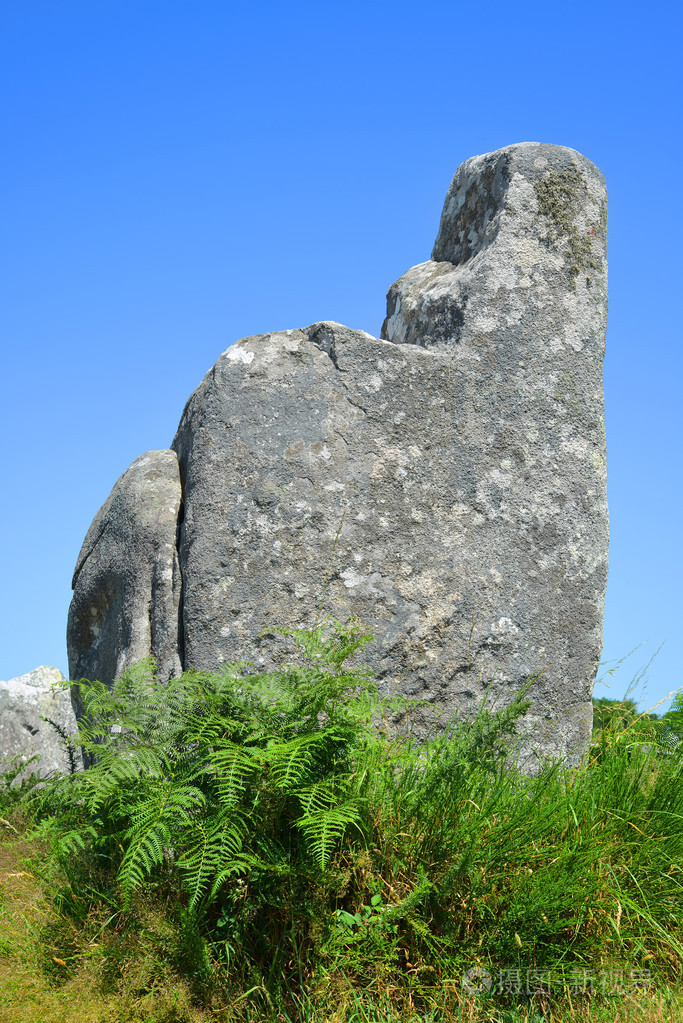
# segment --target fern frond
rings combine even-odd
[[[312,767],[317,753],[326,745],[327,737],[321,733],[299,736],[284,742],[271,742],[262,753],[263,761],[269,765],[273,782],[280,789],[285,791],[294,789],[301,785],[304,780],[310,777]]]
[[[330,782],[324,779],[307,786],[297,789],[295,795],[302,808],[304,815],[308,815],[325,809],[335,805],[339,801],[338,795]]]
[[[260,764],[251,749],[242,747],[229,741],[223,740],[218,747],[208,750],[206,762],[198,764],[197,775],[212,778],[221,805],[225,808],[236,806],[249,781]]]
[[[205,819],[195,821],[189,845],[178,861],[178,867],[184,870],[186,874],[185,886],[190,896],[189,907],[193,910],[202,900],[208,889],[213,895],[226,877],[245,868],[247,861],[244,857],[240,857],[245,830],[245,821],[240,815],[232,813],[229,818],[226,814],[213,821]]]
[[[88,839],[95,840],[98,838],[98,830],[94,825],[90,824],[70,830],[60,835],[57,839],[57,849],[60,856],[69,857],[79,850],[85,849]]]
[[[62,784],[43,800],[47,812],[60,814],[58,831],[67,850],[77,842],[100,844],[119,862],[118,875],[125,900],[161,865],[170,848],[177,856],[192,911],[206,908],[229,878],[255,870],[273,880],[293,874],[292,851],[303,848],[323,867],[350,827],[359,827],[361,801],[367,797],[374,768],[367,728],[380,705],[377,689],[365,668],[347,669],[344,660],[370,640],[357,626],[328,621],[310,630],[279,630],[294,639],[304,655],[303,664],[260,673],[251,664],[232,665],[215,674],[188,671],[166,684],[160,682],[151,658],[124,671],[109,688],[99,682],[74,682],[84,711],[77,740],[91,759],[76,787]]]
[[[155,866],[160,866],[163,861],[164,849],[172,844],[169,829],[163,821],[158,821],[131,841],[125,854],[119,870],[119,877],[126,907],[129,907],[133,890],[142,886],[145,880],[152,872]]]
[[[130,813],[132,824],[125,835],[132,837],[137,829],[144,829],[153,819],[164,820],[178,827],[191,821],[206,806],[206,796],[196,787],[183,782],[165,781],[159,783],[149,782],[150,792],[146,799],[140,799]]]
[[[210,745],[221,740],[226,731],[225,722],[220,716],[214,714],[209,717],[203,709],[190,715],[185,720],[183,727],[178,736],[184,743]]]
[[[163,779],[171,773],[168,754],[163,750],[142,746],[122,751],[104,748],[97,761],[88,769],[87,778],[89,792],[88,803],[93,812],[119,789],[127,783],[133,783],[143,779]]]
[[[304,833],[307,843],[307,848],[321,870],[325,869],[336,846],[351,825],[358,827],[361,817],[359,800],[353,800],[307,813],[294,822],[297,829]]]
[[[69,765],[69,775],[75,774],[78,769],[78,753],[77,746],[72,737],[65,728],[51,718],[41,715],[41,719],[52,727],[59,737],[63,749],[67,757]]]
[[[292,638],[306,659],[312,662],[322,662],[334,667],[338,673],[344,663],[354,652],[373,640],[374,636],[366,633],[358,619],[353,617],[345,626],[334,618],[325,618],[311,629],[299,628],[279,628],[275,630],[284,636]]]
[[[267,869],[269,865],[259,858],[250,854],[237,854],[222,868],[217,871],[213,877],[211,887],[206,891],[205,899],[207,903],[212,901],[217,895],[224,883],[232,877],[247,874],[255,869]]]
[[[125,898],[129,901],[132,890],[140,885],[163,860],[164,848],[172,846],[176,836],[182,834],[183,830],[193,826],[194,820],[205,804],[205,797],[196,787],[165,781],[151,785],[151,790],[147,798],[139,801],[130,812],[131,824],[123,836],[127,849],[119,871],[119,878]]]

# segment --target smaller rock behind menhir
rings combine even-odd
[[[23,774],[44,777],[55,772],[68,773],[70,767],[69,758],[58,732],[46,719],[53,721],[68,735],[75,735],[77,728],[76,719],[72,708],[69,689],[58,687],[67,680],[57,668],[43,665],[26,674],[7,681],[0,681],[0,769],[6,769],[13,757],[21,756],[27,761],[38,753],[41,759],[30,764]],[[77,767],[82,767],[80,751],[76,751]],[[21,774],[15,782],[21,782]]]

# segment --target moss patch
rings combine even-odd
[[[590,269],[601,270],[603,266],[596,262],[593,252],[592,239],[596,233],[596,227],[590,228],[583,234],[577,228],[577,215],[586,202],[586,185],[579,168],[573,165],[563,172],[551,171],[534,184],[539,212],[548,221],[548,233],[543,241],[550,245],[560,246],[564,243],[569,275],[574,283],[580,272]],[[600,232],[604,231],[605,210],[600,224],[596,226]]]

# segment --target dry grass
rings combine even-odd
[[[326,675],[308,689],[310,733],[299,735],[303,711],[282,680],[265,679],[261,702],[239,702],[216,676],[214,693],[204,678],[196,742],[210,736],[207,758],[217,757],[215,732],[207,730],[204,696],[211,695],[225,755],[195,793],[196,765],[210,762],[188,740],[188,715],[173,714],[180,736],[155,731],[165,715],[153,712],[138,764],[111,751],[109,770],[58,781],[37,799],[5,787],[0,822],[0,1023],[425,1023],[683,1023],[681,907],[683,903],[683,761],[601,741],[591,765],[566,776],[559,765],[530,780],[504,769],[505,744],[519,708],[481,717],[416,752],[388,745],[372,730],[372,704],[354,699],[338,705],[340,675],[332,687]],[[301,837],[296,799],[305,799],[314,778],[337,784],[342,810],[351,791],[368,814],[357,834],[347,827],[354,815],[331,818],[337,852],[326,854],[321,831]],[[238,847],[253,859],[233,862],[232,845],[207,845],[206,832],[230,828],[236,804],[246,824]],[[166,748],[190,752],[172,763],[175,804],[150,798],[150,779],[166,779]],[[519,975],[539,968],[552,973],[553,994],[523,994]],[[497,977],[496,985],[473,996],[463,990],[462,979],[475,965]],[[272,762],[272,736],[282,734],[287,782],[286,799]],[[596,995],[570,993],[579,968],[593,974]],[[227,794],[213,784],[228,762],[239,781]],[[623,970],[626,991],[605,994],[607,971]],[[627,979],[646,970],[654,980],[651,992],[637,993]],[[319,727],[321,698],[328,701],[333,740]],[[161,820],[166,831],[156,859],[147,846]],[[214,881],[218,886],[197,910],[191,893]],[[196,699],[196,679],[176,679],[182,698]],[[234,753],[246,725],[253,760]],[[167,809],[185,805],[178,794],[204,808],[188,816]],[[195,857],[178,868],[166,863],[166,850]],[[35,825],[51,847],[23,837]],[[311,733],[319,750],[314,775],[309,760]],[[255,734],[271,753],[265,760],[253,744]],[[137,873],[132,869],[131,835],[136,836]],[[112,694],[101,693],[106,713]],[[153,684],[145,674],[140,691]],[[149,757],[159,755],[150,775]]]
[[[161,904],[139,902],[137,928],[133,931],[117,931],[109,907],[90,907],[82,920],[57,913],[52,897],[63,878],[47,849],[22,837],[22,819],[18,816],[0,823],[0,935],[0,1023],[208,1023],[212,1020],[222,1023],[294,1023],[476,1023],[681,1023],[683,1019],[683,994],[679,991],[627,994],[607,1001],[598,998],[578,1005],[569,998],[559,1004],[514,1005],[506,1010],[465,997],[456,984],[427,1006],[399,1005],[358,990],[338,977],[339,982],[316,992],[316,1004],[306,1003],[284,1015],[276,1010],[259,990],[230,1004],[194,1006],[190,986],[163,950],[170,950],[177,938]],[[368,866],[360,858],[356,870]]]
[[[46,879],[39,876],[39,857],[45,851],[17,836],[0,843],[0,1023],[163,1023],[170,1022],[204,1023],[207,1015],[193,1008],[187,986],[170,972],[157,957],[144,955],[144,926],[142,940],[127,941],[103,927],[107,918],[100,912],[79,923],[56,914],[48,895]],[[147,928],[159,932],[164,921],[150,920]],[[118,960],[119,969],[112,971],[112,963]],[[118,943],[121,947],[119,957],[113,947]],[[11,829],[5,823],[3,830],[11,835]]]

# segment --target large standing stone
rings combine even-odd
[[[77,728],[68,687],[63,686],[65,679],[57,668],[41,666],[28,673],[7,681],[0,681],[0,760],[4,761],[0,769],[16,756],[26,761],[38,754],[41,758],[27,766],[22,775],[34,774],[44,777],[54,772],[68,773],[71,765],[59,732],[47,722],[52,721],[68,736],[73,736]],[[80,754],[74,750],[75,766],[82,767]]]
[[[453,378],[452,459],[459,478],[458,495],[468,529],[468,559],[485,571],[469,575],[472,598],[486,572],[496,581],[480,593],[473,636],[474,664],[481,665],[487,643],[496,651],[488,663],[500,682],[513,682],[521,667],[546,670],[534,691],[533,717],[541,747],[554,752],[581,746],[590,738],[592,684],[601,649],[608,538],[602,376],[607,308],[606,195],[602,174],[583,156],[567,148],[527,143],[468,160],[456,173],[446,199],[432,260],[411,269],[391,288],[382,336],[396,343],[417,344],[450,356]]]
[[[70,674],[72,679],[84,678],[109,682],[128,666],[150,655],[155,656],[160,675],[170,678],[182,671],[178,628],[180,589],[180,572],[177,559],[176,534],[181,495],[177,461],[174,451],[149,451],[138,458],[120,478],[90,526],[78,558],[73,580],[74,594],[70,609],[67,636]],[[74,698],[78,707],[78,689],[74,687]]]
[[[178,549],[183,578],[179,648],[184,666],[208,670],[242,657],[267,666],[281,655],[264,630],[280,624],[309,624],[324,611],[340,618],[356,613],[378,638],[366,651],[384,689],[421,697],[443,716],[470,711],[484,700],[506,702],[529,674],[542,671],[532,690],[526,753],[547,756],[581,752],[590,736],[592,683],[599,654],[608,549],[601,373],[606,315],[605,194],[602,176],[586,159],[569,149],[528,143],[476,158],[459,168],[448,194],[432,259],[408,271],[390,290],[382,340],[331,322],[244,339],[226,351],[190,398],[173,444],[179,461],[184,507]],[[107,625],[110,670],[126,646],[114,633],[127,613],[121,605]],[[82,631],[72,647],[87,659],[88,635]]]

